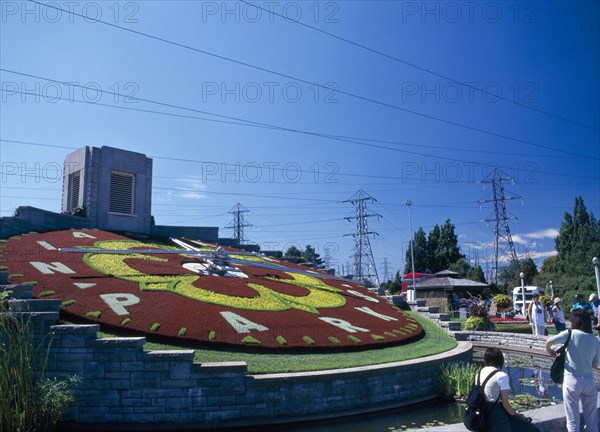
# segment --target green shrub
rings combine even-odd
[[[100,318],[102,314],[101,311],[90,311],[85,314],[85,316],[96,319]]]
[[[215,340],[216,336],[216,332],[213,330],[212,330],[209,332],[208,339],[212,341]]]
[[[489,319],[481,317],[474,316],[467,318],[462,327],[466,330],[489,331],[495,331],[495,326]]]
[[[466,363],[460,362],[458,363],[447,363],[442,365],[440,371],[440,378],[443,390],[447,395],[459,398],[463,398],[467,396],[474,381],[475,374],[478,373],[481,367],[478,363]]]
[[[187,333],[187,329],[183,327],[179,329],[178,336],[183,337]]]
[[[150,328],[150,331],[157,331],[160,327],[160,323],[153,323]]]
[[[72,300],[68,300],[61,303],[62,308],[63,307],[67,307],[75,303],[76,303],[76,301],[71,299]]]
[[[127,325],[130,321],[131,323],[131,318],[126,318],[121,321],[121,325]]]
[[[276,337],[276,341],[277,341],[279,345],[287,345],[287,341],[286,340],[283,336],[280,335]]]
[[[308,336],[303,336],[303,341],[309,345],[313,345],[315,343],[313,339]]]
[[[47,338],[39,342],[34,338],[31,326],[28,320],[10,317],[0,313],[0,430],[13,431],[52,431],[70,406],[75,403],[73,388],[79,380],[76,376],[63,379],[50,379],[45,376],[50,345]]]
[[[508,295],[504,294],[499,294],[495,296],[494,296],[492,300],[493,304],[495,305],[498,310],[509,309],[512,307],[512,301],[510,297]]]
[[[544,305],[547,310],[552,307],[553,303],[552,297],[549,295],[542,295],[541,297],[540,295],[540,300]]]
[[[251,336],[247,336],[243,338],[241,342],[243,343],[250,344],[260,344],[260,341]]]

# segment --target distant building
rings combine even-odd
[[[144,233],[151,233],[152,160],[143,154],[105,146],[100,148],[86,146],[67,155],[64,164],[62,204],[61,209],[63,213],[79,214],[88,218],[90,226],[100,229]]]

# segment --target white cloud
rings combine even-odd
[[[168,200],[175,198],[191,199],[195,200],[206,199],[207,195],[201,192],[207,190],[206,183],[202,181],[200,177],[191,177],[187,178],[179,178],[175,180],[182,186],[178,187],[175,187],[174,190],[167,191],[165,195]]]

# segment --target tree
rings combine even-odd
[[[413,247],[415,272],[424,273],[428,271],[428,256],[426,235],[421,226],[414,235],[414,240]],[[405,266],[404,273],[407,274],[412,272],[412,257],[411,256],[410,242],[405,255]]]
[[[401,276],[399,271],[397,271],[393,280],[389,282],[388,288],[387,288],[391,295],[399,292],[401,292],[401,287],[402,283]]]
[[[302,257],[304,261],[305,265],[318,269],[323,267],[323,261],[320,257],[320,255],[316,252],[315,248],[310,245],[307,245],[304,252],[302,253]]]
[[[427,243],[428,267],[430,272],[433,273],[443,270],[438,262],[438,255],[437,251],[439,247],[441,240],[441,232],[439,226],[436,224],[429,234]]]
[[[461,253],[458,243],[458,239],[455,233],[455,227],[448,218],[441,228],[437,225],[433,228],[429,235],[427,246],[429,262],[429,270],[433,273],[435,273],[449,268],[450,264],[456,263],[460,259],[465,257]]]
[[[467,273],[467,279],[468,279],[479,282],[486,283],[485,275],[480,265],[475,266],[477,267],[471,267],[471,268]]]
[[[524,285],[529,285],[533,284],[534,280],[538,273],[536,266],[533,260],[530,257],[517,263],[513,262],[508,265],[501,268],[497,278],[499,282],[511,288],[521,286],[520,272],[524,273]]]
[[[303,253],[300,249],[293,245],[287,249],[283,257],[283,259],[296,263],[300,263],[305,261],[303,255]]]
[[[448,269],[457,273],[463,278],[468,278],[469,271],[471,270],[471,267],[465,258],[461,258],[455,262],[450,264],[448,267]]]
[[[600,251],[600,225],[593,215],[588,213],[583,201],[583,197],[576,197],[572,216],[566,211],[559,231],[559,235],[555,240],[556,249],[558,253],[557,257],[557,272],[565,276],[580,276],[589,272],[591,265],[590,263],[593,256],[597,256]]]

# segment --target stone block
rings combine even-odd
[[[125,372],[140,372],[144,371],[144,363],[139,361],[129,362],[123,361],[125,362],[121,362],[120,366],[120,370]]]
[[[121,402],[122,406],[141,407],[145,407],[152,406],[152,402],[151,398],[122,398]]]
[[[166,412],[186,412],[192,408],[192,401],[190,397],[179,397],[175,398],[165,398],[165,406]]]
[[[99,379],[104,378],[104,364],[97,362],[85,362],[84,366],[83,375],[86,379]]]
[[[119,379],[110,380],[106,379],[101,380],[93,380],[93,388],[101,389],[105,389],[124,390],[130,389],[131,385],[129,380]]]
[[[181,422],[179,413],[158,413],[154,414],[154,421],[158,423],[180,424],[179,423]]]
[[[126,398],[143,398],[144,396],[143,390],[121,390],[120,393],[121,398],[125,399]]]
[[[148,362],[142,361],[140,362],[144,364],[144,371],[151,372],[169,372],[170,370],[170,362],[168,361],[154,361]]]
[[[143,393],[144,397],[156,398],[179,397],[183,397],[187,395],[187,391],[184,389],[172,389],[150,388],[144,388]]]
[[[165,413],[165,407],[163,406],[138,406],[134,407],[133,412],[137,414],[154,414]]]
[[[196,385],[196,380],[174,379],[162,379],[161,382],[161,387],[164,388],[186,388],[195,387]]]
[[[58,312],[62,301],[61,299],[15,299],[9,301],[8,304],[9,311],[16,312]]]
[[[135,413],[131,414],[123,415],[123,421],[127,423],[150,423],[154,421],[154,414],[138,414]]]
[[[195,353],[194,350],[158,350],[154,351],[150,351],[145,353],[146,357],[146,361],[186,361],[191,363],[193,361]]]
[[[57,335],[68,334],[87,334],[94,338],[96,337],[96,333],[100,330],[100,326],[97,324],[87,324],[85,325],[53,325],[51,328],[52,332]]]
[[[160,372],[131,372],[130,376],[132,389],[145,389],[160,388]]]
[[[184,362],[171,362],[169,368],[170,374],[170,378],[175,379],[186,379],[190,378],[191,374],[191,367],[192,363],[188,361]]]

